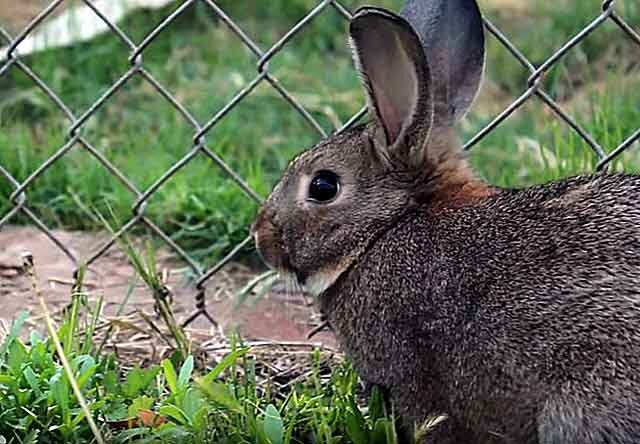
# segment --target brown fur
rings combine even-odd
[[[477,179],[469,182],[448,187],[440,190],[432,196],[431,206],[432,210],[444,209],[451,207],[470,205],[487,198],[488,199],[500,191],[484,182]]]
[[[448,416],[426,440],[430,444],[631,444],[640,441],[640,176],[606,175],[573,178],[522,190],[499,189],[477,179],[469,167],[451,130],[451,121],[463,115],[477,89],[484,53],[481,17],[473,0],[408,0],[406,20],[381,10],[369,9],[355,13],[351,28],[357,57],[364,59],[365,79],[373,121],[327,139],[294,160],[265,203],[253,228],[258,248],[269,264],[295,275],[300,284],[311,288],[345,351],[366,382],[382,387],[399,415],[400,441],[411,442],[413,426],[438,413]],[[333,200],[318,202],[308,197],[309,182],[319,171],[331,170],[339,180],[340,190]],[[403,59],[401,77],[394,77],[395,61],[383,58],[393,54],[411,55],[415,65],[435,60],[446,66],[413,66]],[[375,94],[390,94],[381,80],[389,79],[397,100],[375,100]],[[368,25],[376,30],[375,45],[366,44]],[[425,44],[426,57],[421,57],[418,41]],[[408,116],[404,122],[392,121],[397,115]]]

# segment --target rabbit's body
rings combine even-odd
[[[576,178],[525,190],[501,190],[475,178],[452,131],[475,97],[483,70],[484,42],[482,19],[474,0],[408,0],[403,17],[378,8],[362,8],[351,18],[350,33],[357,65],[361,71],[372,121],[329,138],[296,158],[264,204],[253,228],[256,243],[266,261],[313,293],[364,380],[385,387],[410,437],[411,427],[441,413],[449,417],[426,439],[435,444],[640,444],[640,176],[610,175]]]
[[[449,426],[432,435],[433,443],[505,443],[574,444],[597,442],[631,443],[640,440],[640,224],[640,177],[616,175],[573,179],[548,186],[516,191],[497,191],[494,196],[453,205],[415,207],[373,241],[352,267],[319,300],[346,351],[365,379],[388,389],[402,416],[420,422],[437,413],[449,415]],[[618,440],[608,440],[609,432],[620,429]]]

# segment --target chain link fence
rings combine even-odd
[[[325,130],[299,100],[281,84],[269,68],[269,61],[287,46],[290,41],[316,18],[333,8],[346,21],[350,19],[353,5],[348,4],[347,0],[321,0],[270,48],[262,48],[243,29],[236,18],[227,15],[218,2],[211,0],[185,0],[139,43],[134,42],[117,24],[113,22],[90,0],[82,0],[130,50],[128,70],[119,78],[81,115],[74,114],[58,95],[29,66],[17,49],[21,42],[55,11],[64,0],[54,0],[17,35],[11,35],[0,23],[0,45],[8,45],[7,53],[0,63],[0,78],[12,69],[20,70],[47,96],[64,115],[68,123],[66,140],[59,149],[25,179],[20,181],[13,177],[4,165],[0,165],[0,177],[9,182],[13,191],[9,197],[12,206],[7,214],[0,214],[0,230],[20,212],[50,239],[78,267],[80,261],[29,206],[29,192],[38,178],[54,164],[62,162],[73,147],[84,150],[92,156],[135,196],[130,218],[108,241],[94,251],[83,263],[89,265],[105,254],[122,236],[141,224],[146,226],[184,260],[197,276],[194,312],[185,321],[186,325],[201,316],[215,322],[206,305],[205,284],[253,241],[248,236],[214,266],[206,270],[145,214],[145,208],[152,195],[179,171],[199,157],[210,158],[219,168],[219,173],[230,177],[244,193],[247,198],[259,203],[263,198],[208,145],[205,136],[215,137],[215,127],[261,84],[267,84],[287,101],[291,108],[310,124],[321,137],[327,136]],[[160,83],[145,67],[144,54],[149,45],[184,11],[197,1],[205,4],[227,28],[255,57],[256,75],[224,106],[207,121],[198,121],[171,91]],[[81,131],[87,120],[109,101],[130,79],[137,76],[142,79],[173,106],[192,129],[192,147],[185,156],[178,160],[147,189],[139,189],[98,149],[83,136]],[[580,13],[593,15],[592,21],[567,41],[541,64],[533,64],[497,26],[485,19],[486,30],[530,73],[522,94],[480,131],[466,142],[465,149],[472,148],[527,102],[536,98],[543,102],[559,120],[577,134],[593,151],[598,158],[597,170],[604,170],[612,160],[640,140],[640,126],[616,147],[604,147],[543,89],[545,74],[579,43],[595,32],[606,22],[612,22],[640,47],[640,33],[631,26],[616,9],[616,0],[605,0],[598,11],[584,6]],[[367,113],[364,108],[335,131],[340,131],[360,120]]]

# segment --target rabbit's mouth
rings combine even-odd
[[[297,290],[302,290],[310,295],[314,297],[318,297],[334,284],[340,275],[348,268],[348,263],[346,266],[336,265],[328,266],[318,271],[313,272],[303,271],[292,265],[287,254],[283,254],[277,258],[277,264],[271,263],[270,266],[278,271],[278,273],[289,289],[290,287],[294,293]]]
[[[251,230],[257,250],[264,263],[279,273],[286,284],[293,289],[297,290],[301,289],[313,296],[318,297],[335,283],[340,275],[353,263],[355,255],[349,255],[345,257],[339,258],[313,269],[295,266],[292,262],[289,250],[285,244],[282,232],[278,225],[269,217],[270,213],[265,209],[259,215]]]
[[[263,262],[272,269],[277,270],[284,282],[293,289],[305,289],[309,275],[294,266],[291,262],[287,249],[281,239],[281,235],[272,223],[268,223],[261,226],[261,229],[253,230],[253,235],[257,250]]]
[[[300,287],[304,288],[307,280],[307,274],[299,270],[291,264],[289,257],[286,253],[279,257],[277,268],[280,274],[288,280],[293,281]]]
[[[280,237],[272,230],[261,230],[254,233],[257,250],[265,264],[278,271],[283,281],[293,290],[303,290],[313,296],[318,297],[333,285],[338,279],[350,266],[355,258],[349,255],[313,271],[300,269],[292,264],[289,254]]]
[[[277,264],[273,264],[273,266],[278,272],[282,280],[286,282],[290,288],[299,290],[301,289],[309,293],[314,294],[308,289],[309,279],[309,274],[298,269],[292,265],[287,254],[286,253],[278,257]]]
[[[255,235],[255,240],[258,254],[264,263],[270,268],[278,271],[279,274],[285,275],[296,281],[299,285],[303,285],[306,278],[305,274],[298,271],[291,263],[289,256],[283,248],[279,248],[278,244],[267,243],[261,238]]]

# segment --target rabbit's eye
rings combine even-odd
[[[322,202],[328,202],[335,198],[339,190],[339,181],[337,176],[333,172],[327,171],[321,171],[315,175],[310,184],[309,189],[309,198],[315,201]]]

